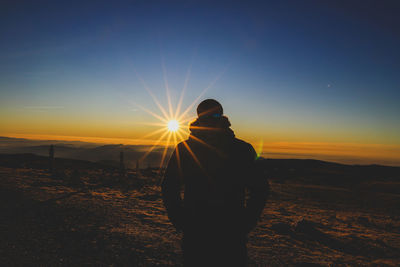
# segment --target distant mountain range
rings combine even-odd
[[[0,160],[3,160],[3,165],[7,165],[10,162],[15,162],[11,165],[21,166],[18,161],[25,162],[25,166],[30,165],[29,161],[43,162],[37,166],[43,166],[47,168],[47,161],[45,160],[49,154],[50,145],[54,145],[55,156],[61,164],[71,166],[76,165],[97,168],[104,166],[109,166],[118,167],[120,152],[124,152],[124,158],[125,166],[129,168],[135,168],[137,160],[142,159],[145,154],[151,147],[143,145],[103,145],[76,141],[72,142],[45,140],[33,140],[17,138],[0,137],[0,154],[3,154]],[[260,158],[259,162],[262,164],[268,177],[276,178],[282,181],[293,179],[296,180],[308,181],[314,183],[328,183],[333,184],[338,183],[342,184],[348,181],[385,180],[400,180],[400,167],[394,167],[375,165],[348,165],[317,160],[291,159],[268,159]],[[139,162],[140,168],[155,167],[160,167],[161,158],[164,147],[158,146],[141,161]],[[168,162],[169,156],[173,149],[169,147],[164,165]],[[24,156],[12,155],[4,155],[7,154],[24,154]],[[63,161],[60,159],[72,159],[69,161]],[[43,157],[34,157],[34,155],[45,156]],[[97,162],[100,165],[92,165]]]
[[[155,147],[143,160],[141,160],[145,154],[152,146],[138,145],[104,145],[75,141],[70,142],[49,140],[33,140],[18,138],[0,137],[0,153],[5,154],[25,154],[27,153],[44,156],[48,156],[50,145],[54,145],[55,157],[58,158],[65,158],[89,161],[94,162],[101,162],[106,164],[117,165],[119,161],[120,152],[124,152],[124,161],[126,166],[131,168],[136,167],[137,160],[140,160],[140,165],[143,166],[159,167],[161,161],[162,153],[164,148],[160,146]],[[172,148],[167,151],[167,158],[168,160]]]
[[[266,176],[273,178],[282,182],[291,181],[295,181],[303,183],[319,184],[324,185],[346,185],[350,186],[361,182],[374,181],[386,182],[391,181],[400,182],[400,167],[396,167],[377,165],[349,165],[310,159],[261,159],[260,162],[266,172]]]

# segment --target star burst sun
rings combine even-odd
[[[134,104],[157,120],[156,122],[145,123],[148,125],[158,126],[159,128],[151,132],[142,138],[145,139],[159,134],[159,138],[155,142],[152,147],[149,148],[140,160],[142,161],[156,148],[164,145],[162,156],[161,155],[160,169],[164,166],[164,162],[167,154],[168,149],[171,145],[176,146],[180,142],[186,139],[189,134],[189,130],[185,126],[196,117],[190,117],[189,113],[202,96],[209,90],[225,71],[224,70],[219,74],[216,77],[207,87],[203,89],[196,99],[182,111],[182,104],[185,92],[187,88],[191,71],[191,65],[190,65],[186,74],[184,85],[179,98],[178,103],[175,109],[173,107],[169,90],[169,87],[164,62],[162,62],[164,84],[166,91],[166,99],[167,97],[168,108],[163,107],[160,102],[137,72],[135,71],[137,78],[139,79],[143,86],[149,94],[161,113],[161,114],[156,111],[150,110],[138,104]]]
[[[174,120],[170,120],[167,125],[169,131],[174,132],[176,132],[179,128],[179,122],[177,120],[173,119]]]

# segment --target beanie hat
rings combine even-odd
[[[202,117],[221,117],[223,113],[223,109],[221,104],[217,101],[213,99],[206,99],[199,104],[197,108],[197,114],[199,118]]]

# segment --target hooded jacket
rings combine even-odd
[[[256,224],[265,204],[269,188],[267,180],[263,176],[262,170],[256,165],[256,152],[250,144],[236,138],[230,127],[230,123],[227,117],[223,116],[218,118],[211,117],[199,118],[190,125],[190,135],[188,139],[178,144],[173,153],[167,166],[162,185],[162,196],[170,220],[178,231],[188,232],[201,231],[222,231],[236,233],[243,235],[247,234]]]

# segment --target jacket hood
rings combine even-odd
[[[233,130],[230,128],[231,124],[226,116],[223,116],[219,118],[209,117],[202,118],[198,118],[190,124],[189,128],[190,132],[190,136],[194,136],[202,140],[207,141],[213,143],[225,140],[232,140],[235,136]]]

